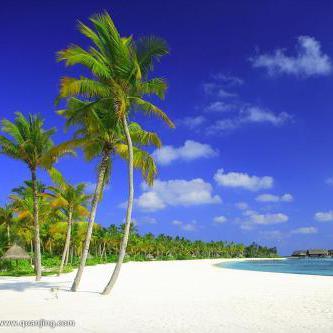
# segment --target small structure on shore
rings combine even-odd
[[[311,249],[307,251],[307,255],[310,257],[323,257],[328,256],[328,251],[324,249]]]
[[[31,258],[29,254],[21,247],[15,244],[9,248],[1,258],[1,259],[6,260],[16,260],[16,264],[18,261],[19,260],[31,260]]]
[[[309,249],[307,250],[298,250],[293,252],[291,256],[294,257],[322,257],[333,256],[333,250],[319,249]]]
[[[299,250],[298,251],[294,251],[292,254],[293,257],[306,257],[307,255],[307,251]]]

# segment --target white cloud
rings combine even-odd
[[[140,223],[145,224],[157,224],[157,222],[156,218],[148,216],[143,216],[145,217],[140,218]]]
[[[215,80],[219,81],[223,84],[229,86],[238,86],[243,84],[244,82],[244,80],[238,77],[229,75],[226,75],[222,73],[216,73],[218,74],[214,74],[213,77]]]
[[[330,74],[332,70],[331,60],[328,55],[322,52],[320,42],[314,38],[309,36],[300,36],[297,41],[296,50],[296,55],[292,56],[286,55],[285,50],[281,49],[277,49],[273,54],[263,54],[251,59],[254,67],[261,67],[266,69],[270,75],[281,74],[288,74],[306,77],[324,75]]]
[[[226,98],[231,98],[239,96],[235,93],[227,91],[222,85],[217,83],[210,82],[208,83],[204,83],[203,88],[206,95],[214,95],[215,97]]]
[[[202,116],[197,116],[195,117],[186,117],[182,119],[178,120],[179,124],[183,125],[188,128],[194,130],[192,129],[196,129],[199,127],[204,123],[206,122],[206,118]]]
[[[235,188],[241,188],[246,189],[252,191],[257,191],[263,189],[268,189],[273,187],[274,181],[272,177],[267,176],[261,177],[255,176],[251,176],[246,173],[234,172],[225,173],[223,169],[218,169],[214,176],[215,181],[221,186]]]
[[[141,195],[136,201],[137,206],[144,210],[150,211],[154,211],[163,209],[167,206],[166,205],[163,200],[159,197],[158,193],[151,191],[141,194]]]
[[[275,113],[267,109],[261,107],[255,106],[243,105],[238,113],[236,117],[221,119],[217,120],[213,125],[209,126],[207,130],[209,134],[217,134],[223,131],[228,131],[236,129],[249,124],[253,124],[266,123],[276,127],[284,124],[292,119],[291,115],[285,112]],[[216,107],[216,111],[221,110],[219,111],[227,110],[227,104],[220,102],[215,102],[208,106],[208,108]]]
[[[190,223],[185,223],[182,221],[178,220],[174,220],[173,219],[172,224],[177,226],[181,229],[185,231],[190,231],[188,232],[196,231],[197,229],[196,221],[194,220]]]
[[[209,103],[204,109],[205,112],[219,112],[223,113],[224,112],[228,112],[233,111],[237,109],[237,105],[229,103],[226,103],[222,101],[216,101]]]
[[[226,222],[227,220],[228,219],[224,216],[216,216],[215,218],[214,216],[213,222],[217,224],[222,224]]]
[[[295,229],[290,232],[292,234],[314,234],[318,232],[318,229],[314,227],[302,227]]]
[[[246,108],[242,111],[242,112],[240,120],[241,123],[262,123],[264,122],[269,123],[275,126],[277,126],[281,125],[292,118],[291,117],[290,115],[284,112],[283,112],[276,114],[267,109],[264,109],[260,107],[256,106],[251,106]]]
[[[249,206],[248,205],[246,202],[239,202],[235,204],[236,208],[241,209],[239,210],[244,210],[248,209]]]
[[[327,183],[325,184],[332,185],[333,185],[333,177],[329,177],[331,178],[327,178],[325,182]]]
[[[314,215],[315,220],[319,221],[320,222],[328,222],[333,221],[333,211],[331,210],[332,211],[323,212],[319,212],[315,213],[315,217]]]
[[[274,225],[278,224],[285,223],[289,220],[289,218],[286,214],[280,213],[259,213],[253,210],[246,210],[242,212],[243,217],[239,218],[238,217],[235,221],[240,224],[241,229],[246,230],[251,230],[261,225],[261,226]]]
[[[214,195],[212,185],[199,178],[188,180],[178,179],[166,181],[162,181],[157,179],[152,187],[148,187],[145,183],[142,183],[142,188],[144,192],[135,200],[135,204],[140,208],[147,211],[152,211],[161,210],[169,206],[188,206],[208,204],[216,204],[222,201],[218,195]]]
[[[288,193],[281,196],[270,194],[263,194],[259,195],[256,197],[256,201],[263,202],[291,202],[294,200],[292,195]]]
[[[186,140],[183,146],[177,148],[170,145],[169,146],[165,146],[153,152],[153,156],[159,164],[163,165],[167,165],[176,160],[190,161],[201,158],[209,158],[214,157],[218,155],[218,151],[213,149],[210,145],[197,142],[190,140]]]
[[[282,213],[264,214],[258,214],[257,213],[250,215],[250,217],[251,221],[255,224],[266,225],[276,224],[283,223],[288,221],[288,216]]]

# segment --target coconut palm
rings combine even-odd
[[[38,205],[37,177],[36,173],[38,168],[49,169],[57,160],[60,156],[70,151],[64,146],[60,149],[53,144],[51,137],[55,133],[55,129],[46,130],[43,128],[44,122],[39,116],[30,114],[27,119],[22,113],[17,113],[14,122],[4,119],[2,122],[2,131],[11,138],[0,135],[0,153],[5,154],[13,158],[24,162],[28,167],[31,173],[31,177],[33,193],[33,210],[34,232],[35,267],[36,279],[38,282],[41,278],[41,262],[40,235]]]
[[[44,244],[44,249],[48,244],[51,248],[51,235],[49,232],[49,226],[65,219],[64,214],[57,207],[53,207],[51,203],[52,201],[52,197],[51,193],[47,192],[47,186],[38,181],[36,182],[37,194],[37,198],[38,214],[40,230],[40,238],[41,248],[43,248],[43,242]],[[9,196],[14,211],[17,215],[17,224],[20,229],[24,229],[26,231],[33,230],[34,222],[34,208],[33,187],[31,181],[25,181],[23,185],[12,190],[12,194]]]
[[[0,225],[4,225],[6,229],[7,233],[7,245],[9,246],[11,242],[10,235],[10,230],[11,226],[13,223],[14,215],[13,208],[11,205],[7,204],[3,206],[5,207],[0,207]]]
[[[87,195],[85,192],[86,185],[82,183],[75,186],[68,183],[63,177],[60,172],[53,168],[52,168],[49,173],[53,181],[57,186],[48,187],[52,190],[54,197],[52,204],[54,207],[58,207],[63,209],[65,214],[67,217],[67,227],[66,238],[63,251],[61,262],[59,269],[58,276],[62,273],[65,262],[68,257],[69,250],[71,238],[71,232],[73,219],[80,217],[90,215],[86,207],[92,195]]]
[[[160,78],[147,78],[153,67],[154,61],[169,52],[164,40],[154,37],[145,37],[134,41],[132,37],[121,37],[110,16],[106,13],[91,17],[92,28],[82,23],[78,25],[82,34],[88,38],[92,44],[87,50],[77,45],[72,45],[58,53],[58,59],[70,66],[77,64],[83,65],[91,71],[91,77],[72,78],[68,77],[63,78],[61,82],[60,98],[65,98],[73,96],[78,96],[89,101],[90,105],[102,105],[112,113],[121,124],[125,136],[128,149],[128,171],[129,187],[128,200],[125,224],[126,226],[124,236],[120,248],[118,260],[110,281],[103,293],[109,293],[117,278],[125,255],[129,235],[134,195],[133,172],[134,163],[133,144],[128,122],[129,117],[133,111],[143,111],[147,114],[154,115],[165,121],[170,127],[174,127],[173,123],[162,110],[152,103],[144,99],[144,95],[155,95],[163,99],[166,88],[166,82]]]
[[[128,160],[128,147],[125,135],[123,133],[121,125],[117,120],[114,113],[112,113],[102,104],[88,105],[91,104],[75,98],[71,98],[66,109],[58,112],[66,117],[66,126],[74,125],[77,129],[74,134],[74,138],[69,142],[63,143],[67,146],[77,147],[78,146],[82,147],[86,158],[89,161],[97,157],[101,159],[98,168],[98,173],[97,182],[94,195],[92,201],[88,227],[80,264],[78,271],[72,286],[72,291],[76,291],[79,285],[88,254],[98,202],[101,198],[105,184],[109,181],[113,155],[117,155]],[[154,161],[150,155],[139,147],[143,145],[153,145],[160,148],[161,143],[159,137],[154,133],[143,130],[137,123],[131,123],[128,128],[133,138],[134,147],[133,150],[133,166],[141,170],[143,176],[148,184],[152,184],[157,171]]]

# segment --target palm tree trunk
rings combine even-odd
[[[66,254],[65,258],[65,262],[64,265],[67,266],[69,260],[70,250],[70,245],[69,247]]]
[[[132,213],[133,204],[134,196],[134,190],[133,167],[133,148],[132,141],[128,127],[126,116],[124,116],[122,120],[125,134],[128,147],[128,176],[129,186],[128,201],[126,217],[124,234],[123,238],[121,242],[118,260],[110,280],[101,294],[105,295],[109,294],[117,280],[126,252],[130,229]]]
[[[84,269],[88,254],[95,218],[98,202],[101,196],[101,192],[102,192],[105,175],[108,165],[110,157],[110,153],[107,151],[103,153],[102,160],[99,171],[98,179],[94,195],[93,197],[91,209],[86,236],[82,253],[80,264],[75,279],[71,288],[71,291],[77,291],[82,275]]]
[[[7,224],[7,235],[8,245],[10,245],[10,226],[11,225]]]
[[[35,244],[34,245],[35,265],[36,281],[39,281],[41,278],[41,250],[39,225],[38,206],[37,180],[36,175],[36,169],[32,168],[31,170],[32,176],[33,198],[33,205],[34,227],[34,240]]]
[[[58,277],[62,273],[65,262],[67,257],[70,244],[71,232],[72,222],[72,218],[73,210],[72,206],[70,206],[68,212],[68,220],[67,231],[64,249],[63,251],[61,263],[59,268]]]

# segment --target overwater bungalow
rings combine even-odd
[[[307,255],[307,251],[303,250],[297,250],[299,251],[295,251],[292,253],[292,257],[306,257]]]
[[[329,249],[331,250],[328,250],[328,254],[329,256],[333,256],[333,249]]]
[[[329,255],[329,252],[327,250],[323,249],[309,249],[311,250],[307,250],[307,255],[310,257],[324,257]]]

